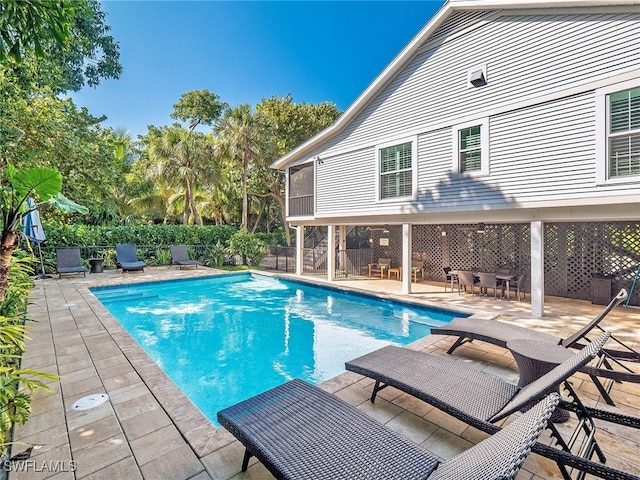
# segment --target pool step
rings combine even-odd
[[[154,294],[142,292],[128,291],[118,291],[116,292],[111,292],[107,294],[102,294],[97,298],[103,303],[110,303],[126,301],[131,300],[142,300],[150,298],[156,298],[160,296],[158,294]]]

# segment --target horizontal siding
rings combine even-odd
[[[527,202],[583,198],[629,191],[629,185],[611,185],[603,192],[602,187],[595,187],[595,109],[594,96],[592,92],[518,110],[490,118],[490,176],[472,178],[452,177],[451,170],[453,159],[451,129],[447,128],[420,135],[418,143],[419,169],[419,210],[441,209],[451,207],[463,208],[482,204],[487,206],[508,203],[526,206]]]
[[[375,144],[376,140],[425,126],[451,121],[475,111],[481,111],[493,105],[513,102],[526,96],[530,98],[588,81],[623,67],[637,66],[640,70],[640,14],[604,14],[572,15],[551,15],[503,16],[494,19],[453,39],[418,54],[407,66],[345,130],[324,147],[325,152],[343,151],[353,145]],[[467,70],[481,63],[487,64],[488,85],[481,88],[469,88],[466,81]]]
[[[349,209],[355,211],[360,208],[365,209],[375,203],[375,151],[372,147],[347,154],[325,159],[322,164],[316,166],[316,213],[321,214],[329,212],[343,211]]]

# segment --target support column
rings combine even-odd
[[[336,252],[336,229],[335,225],[328,225],[327,258],[327,278],[330,282],[335,280]]]
[[[402,227],[402,294],[411,294],[411,261],[412,253],[411,249],[412,241],[412,231],[411,224],[403,224]]]
[[[296,229],[296,276],[302,276],[303,272],[304,243],[304,225],[298,225]]]
[[[532,221],[530,225],[531,235],[531,291],[530,295],[531,301],[531,314],[535,317],[541,318],[544,314],[544,222],[540,221]]]
[[[339,236],[338,251],[340,252],[338,261],[339,267],[344,273],[344,277],[347,277],[346,249],[347,226],[341,225],[338,230]]]

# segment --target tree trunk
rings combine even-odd
[[[0,247],[0,303],[4,300],[8,285],[8,277],[11,261],[12,254],[15,249],[18,234],[12,231],[4,230],[3,229]]]
[[[251,233],[255,233],[258,227],[263,214],[264,214],[266,201],[266,197],[262,197],[261,200],[261,204],[259,213],[254,223],[254,225],[251,231]]]
[[[189,178],[187,181],[187,190],[189,193],[189,199],[194,218],[194,224],[198,225],[202,225],[202,220],[197,208],[195,201],[193,190],[193,186],[192,182]]]
[[[243,197],[242,214],[242,228],[248,231],[248,195],[247,188],[248,178],[247,180],[248,161],[246,151],[243,155],[242,176],[242,193]]]

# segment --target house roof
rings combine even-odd
[[[640,0],[487,0],[448,0],[404,48],[346,110],[335,123],[274,162],[271,168],[285,169],[296,162],[304,159],[314,150],[340,132],[360,113],[405,66],[424,43],[450,16],[459,11],[482,10],[546,9],[552,8],[628,6],[640,5]]]

